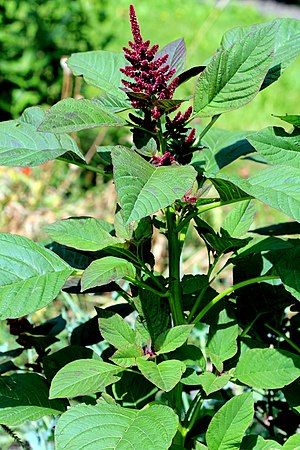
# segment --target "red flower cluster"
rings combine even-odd
[[[148,110],[152,107],[152,119],[158,119],[162,114],[158,106],[153,106],[153,101],[158,100],[171,99],[178,84],[178,78],[174,78],[169,84],[177,69],[170,69],[169,65],[165,64],[168,58],[168,54],[156,59],[154,59],[159,47],[157,44],[150,47],[150,40],[143,41],[136,15],[133,5],[130,5],[130,22],[134,42],[129,41],[129,48],[124,47],[125,57],[131,65],[124,68],[120,69],[123,74],[135,81],[122,80],[123,85],[128,88],[132,95],[128,95],[132,98],[131,104],[135,109]]]

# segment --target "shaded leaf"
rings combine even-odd
[[[183,37],[173,41],[164,46],[160,51],[156,53],[154,60],[156,60],[167,54],[168,54],[168,58],[166,62],[170,67],[170,70],[176,68],[175,76],[179,75],[184,69],[186,60],[186,48],[185,43]]]
[[[296,246],[295,248],[291,249],[287,252],[273,252],[266,255],[266,258],[272,262],[286,289],[288,291],[295,297],[300,301],[300,267],[299,263],[300,259],[300,247]]]
[[[52,252],[24,237],[11,234],[0,234],[0,266],[1,270],[0,275],[0,318],[13,318],[22,316],[38,310],[50,303],[58,294],[68,277],[73,272],[72,268]]]
[[[300,223],[298,222],[294,222],[290,221],[288,222],[280,223],[272,225],[270,225],[266,227],[259,228],[252,230],[248,230],[252,233],[256,233],[261,235],[274,236],[287,235],[300,234]]]
[[[124,371],[122,377],[119,381],[115,383],[114,388],[114,395],[116,400],[120,401],[122,406],[127,407],[132,407],[137,409],[141,409],[150,402],[155,400],[155,395],[158,389],[151,383],[140,374]]]
[[[70,450],[82,448],[87,448],[87,442],[92,442],[92,446],[98,450],[107,450],[108,448],[127,447],[129,442],[132,448],[137,448],[161,450],[166,450],[170,447],[172,439],[177,430],[178,424],[178,418],[171,408],[163,405],[154,405],[146,409],[140,410],[125,408],[115,405],[101,404],[95,406],[79,405],[71,409],[66,413],[62,415],[57,424],[55,432],[56,442],[57,448],[61,450]]]
[[[276,349],[269,348],[265,349],[251,349],[242,355],[236,367],[235,375],[239,381],[252,387],[259,388],[274,389],[281,388],[291,383],[300,376],[300,357],[297,356],[289,352]]]
[[[40,375],[33,373],[28,373],[22,374],[18,373],[10,376],[0,376],[0,423],[10,426],[20,425],[29,420],[37,420],[47,415],[57,415],[66,410],[66,405],[65,401],[48,399],[48,386],[45,379]]]
[[[261,437],[261,436],[251,434],[246,436],[243,439],[241,448],[243,448],[243,450],[281,450],[283,447],[275,441],[271,440],[266,440]]]
[[[234,238],[238,238],[242,236],[248,232],[251,225],[254,219],[255,209],[252,200],[240,201],[236,207],[235,205],[232,209],[227,215],[223,223],[222,228],[229,233],[230,236]]]
[[[254,404],[251,392],[245,394],[239,395],[232,398],[216,412],[211,421],[207,430],[206,437],[207,445],[210,450],[217,450],[240,449],[240,447],[244,433],[252,421],[254,413]]]
[[[196,176],[196,172],[192,166],[175,166],[155,167],[143,159],[141,156],[125,147],[117,146],[112,151],[112,157],[114,168],[114,179],[119,200],[124,213],[125,225],[131,222],[150,215],[171,204],[177,199],[181,198],[192,186]]]
[[[82,291],[97,286],[101,286],[109,283],[112,281],[116,281],[128,276],[135,278],[135,268],[133,264],[123,259],[111,256],[107,256],[97,260],[93,261],[90,265],[84,272],[81,281]]]
[[[284,116],[280,116],[274,115],[274,117],[280,118],[282,120],[293,125],[295,127],[300,128],[300,116],[298,115],[287,115],[287,114]]]

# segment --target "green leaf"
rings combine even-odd
[[[144,356],[144,352],[143,352],[142,348],[134,344],[129,344],[126,348],[122,348],[116,351],[110,359],[112,361],[116,364],[122,367],[131,367],[135,365],[136,365],[136,359],[141,357]]]
[[[282,450],[300,450],[300,436],[299,434],[295,434],[291,436],[290,436],[284,444],[282,448],[284,449]]]
[[[283,447],[275,441],[271,440],[265,440],[260,436],[251,434],[244,437],[242,443],[241,448],[244,450],[281,450]]]
[[[114,168],[114,179],[119,200],[124,213],[125,225],[134,221],[150,215],[172,204],[176,199],[180,199],[192,186],[196,176],[196,170],[191,166],[164,166],[156,168],[135,152],[125,147],[117,146],[112,150],[112,157]]]
[[[188,338],[189,335],[194,325],[180,325],[169,329],[160,334],[157,338],[154,344],[154,349],[157,354],[162,354],[167,353],[173,351],[184,344]]]
[[[48,397],[49,390],[46,380],[40,375],[33,373],[27,373],[23,374],[20,373],[9,376],[0,376],[0,423],[9,426],[15,426],[20,425],[29,420],[37,420],[47,415],[57,415],[66,410],[66,402],[59,400],[49,400]]]
[[[267,87],[278,79],[289,65],[296,60],[300,52],[300,21],[295,19],[285,18],[280,18],[273,21],[261,24],[260,27],[267,27],[273,23],[276,27],[276,33],[273,58],[270,69],[267,74],[262,86],[262,89]],[[225,33],[222,40],[222,48],[229,48],[234,43],[238,42],[255,27],[251,26],[249,27],[244,27],[234,28]]]
[[[266,349],[251,349],[242,355],[236,367],[235,375],[240,382],[255,388],[278,389],[283,387],[291,383],[300,376],[300,357],[297,356],[289,352],[276,349],[268,348]]]
[[[283,392],[286,399],[289,405],[293,410],[297,411],[298,414],[300,414],[300,380],[299,378],[287,386],[284,387]]]
[[[202,116],[211,116],[216,115],[239,108],[252,100],[258,92],[272,61],[277,27],[273,22],[267,25],[257,25],[252,27],[250,32],[229,47],[225,49],[218,50],[199,78],[196,87],[194,99],[194,113]]]
[[[218,192],[221,200],[224,201],[231,201],[237,199],[243,200],[244,199],[249,199],[249,195],[232,182],[230,181],[233,177],[227,177],[225,180],[225,176],[219,172],[216,176],[216,178],[212,178],[210,179],[215,188]]]
[[[208,427],[206,435],[207,446],[211,450],[217,450],[240,449],[240,447],[244,433],[252,421],[254,413],[254,403],[251,393],[246,393],[232,398],[221,407],[213,417]]]
[[[4,319],[9,318],[16,318],[37,311],[55,299],[67,279],[74,270],[55,254],[41,246],[24,237],[16,235],[2,233],[0,239],[0,318]]]
[[[89,266],[84,272],[81,281],[82,291],[97,286],[101,286],[109,283],[112,281],[116,281],[121,279],[126,276],[135,277],[135,268],[133,264],[123,259],[111,256],[107,256],[97,260],[93,261]]]
[[[182,376],[186,369],[185,364],[180,361],[176,360],[170,360],[164,361],[158,364],[152,361],[142,360],[138,360],[137,363],[138,367],[144,376],[156,386],[163,391],[168,392],[174,388],[179,382]]]
[[[51,107],[39,127],[38,131],[54,133],[67,133],[98,127],[105,127],[122,126],[126,124],[125,120],[113,113],[107,108],[106,110],[97,99],[78,99],[68,98],[63,100],[62,100]]]
[[[41,109],[37,107],[32,107],[27,109],[19,119],[1,122],[0,125],[1,141],[0,148],[0,165],[5,166],[35,166],[57,158],[69,152],[84,162],[84,158],[77,146],[76,142],[69,135],[54,136],[48,133],[41,133],[36,130],[37,125],[42,121],[45,116],[45,112]]]
[[[274,117],[280,118],[282,120],[293,125],[295,127],[300,128],[300,116],[298,115],[289,115],[285,114],[287,115],[283,116],[274,115]]]
[[[113,226],[99,219],[90,217],[88,218],[71,218],[62,220],[49,225],[45,229],[46,231],[53,240],[62,244],[76,249],[88,251],[96,251],[124,242],[124,240],[116,238],[109,233],[113,228]]]
[[[300,221],[300,210],[299,206],[300,196],[300,169],[286,166],[274,166],[261,171],[253,175],[247,179],[243,179],[235,176],[228,176],[219,172],[216,179],[212,179],[214,185],[217,178],[218,183],[220,179],[231,183],[248,194],[276,209],[290,216],[296,220]]]
[[[204,165],[205,176],[209,178],[219,172],[219,170],[228,165],[240,157],[254,152],[252,145],[246,139],[250,134],[250,132],[244,131],[230,131],[214,127],[209,130],[209,131],[201,140],[201,144],[205,147],[200,151],[194,152],[193,156],[192,163],[196,163],[203,160],[203,156],[205,159],[205,167]],[[196,126],[197,131],[201,132],[205,127],[202,126]]]
[[[72,54],[70,58],[66,61],[68,66],[76,76],[82,76],[86,82],[110,94],[120,98],[126,98],[126,94],[119,88],[122,86],[121,79],[126,77],[118,70],[128,64],[122,53],[106,51],[91,51]]]
[[[167,450],[170,446],[178,426],[178,418],[171,408],[164,405],[154,405],[146,409],[136,410],[113,405],[100,404],[95,406],[83,405],[78,405],[62,415],[57,424],[55,432],[56,442],[56,448],[60,450],[71,450],[83,448],[90,449],[105,450],[115,448],[127,448],[148,450],[152,449],[159,450]]]
[[[125,407],[130,407],[140,409],[147,405],[152,401],[155,401],[155,395],[159,389],[146,379],[143,375],[127,371],[124,371],[122,377],[113,387],[115,399],[120,402],[121,405]]]
[[[229,233],[230,236],[234,238],[238,238],[244,235],[248,232],[251,225],[254,219],[255,209],[252,200],[240,201],[236,207],[235,205],[232,209],[227,215],[223,223],[222,228]]]
[[[233,316],[224,309],[219,314],[214,323],[210,327],[206,351],[207,354],[220,373],[223,369],[223,362],[229,359],[235,355],[237,351],[238,324]]]
[[[129,325],[120,315],[107,310],[96,308],[99,319],[99,324],[100,330],[105,340],[112,345],[118,349],[126,349],[130,346],[134,345],[136,340],[135,336],[135,332]]]
[[[51,399],[55,398],[74,397],[81,395],[86,395],[100,392],[105,387],[116,382],[120,378],[122,370],[120,367],[105,362],[92,359],[78,359],[67,364],[57,372],[52,381],[49,394]]]
[[[211,372],[204,372],[198,376],[199,381],[198,382],[203,388],[206,394],[207,395],[208,395],[221,389],[227,384],[231,377],[231,375],[229,374],[224,374],[220,376],[216,376]]]
[[[262,157],[269,163],[275,165],[286,165],[300,169],[300,130],[296,130],[292,133],[287,133],[283,128],[275,127],[268,127],[256,133],[253,133],[248,139],[251,144]]]
[[[291,293],[294,297],[300,300],[300,267],[299,263],[300,259],[300,247],[296,246],[288,251],[274,252],[269,253],[266,258],[272,262],[275,268],[277,273],[280,277],[284,285],[285,289]]]
[[[168,54],[168,58],[166,62],[169,66],[170,70],[171,69],[175,68],[176,70],[175,76],[178,76],[184,70],[186,57],[186,48],[185,43],[183,37],[173,41],[164,46],[155,56],[155,60],[167,54]]]

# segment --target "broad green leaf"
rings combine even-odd
[[[300,376],[300,357],[297,356],[289,352],[276,349],[268,348],[266,349],[252,349],[243,354],[238,362],[235,373],[236,378],[241,382],[252,387],[258,388],[275,389],[281,388],[291,383]]]
[[[54,133],[67,133],[98,127],[105,127],[122,126],[127,123],[119,116],[110,111],[110,109],[103,107],[97,99],[78,99],[68,98],[63,100],[62,100],[51,107],[39,127],[38,131]]]
[[[69,345],[55,352],[45,356],[43,359],[43,369],[46,377],[48,381],[51,381],[55,374],[63,367],[70,362],[80,359],[93,359],[93,354],[97,360],[97,357],[92,350],[83,346],[77,345]]]
[[[281,450],[283,447],[275,441],[271,440],[266,440],[261,437],[262,436],[256,435],[251,434],[246,436],[245,436],[242,442],[241,448],[244,450]]]
[[[170,360],[164,361],[158,364],[152,361],[144,360],[138,360],[137,363],[138,367],[144,376],[156,386],[163,391],[168,392],[174,388],[179,382],[182,376],[186,369],[185,364],[180,361],[176,360]]]
[[[268,86],[277,80],[288,66],[299,56],[300,50],[300,21],[295,19],[285,18],[280,18],[273,21],[261,24],[260,27],[267,27],[273,23],[276,27],[276,32],[273,58],[270,69],[267,74],[262,86],[262,89]],[[249,27],[242,27],[234,28],[226,32],[222,39],[222,47],[226,49],[230,47],[233,43],[238,42],[256,27],[254,25]]]
[[[275,127],[268,127],[256,133],[251,134],[248,140],[260,155],[262,155],[267,162],[273,165],[286,165],[300,169],[300,130],[296,130],[292,133],[287,133],[283,128]]]
[[[53,240],[62,244],[76,249],[90,251],[95,251],[124,242],[124,240],[116,238],[109,233],[113,228],[113,226],[99,219],[90,217],[88,218],[71,218],[62,220],[49,225],[45,229],[46,231]]]
[[[102,334],[106,341],[118,349],[126,349],[130,346],[135,345],[135,332],[129,325],[120,315],[104,309],[96,308],[99,319],[99,324],[100,330]]]
[[[231,358],[236,354],[237,350],[238,325],[234,317],[225,310],[220,311],[218,318],[210,327],[206,349],[207,354],[217,369],[221,372],[223,369],[223,362]]]
[[[254,219],[255,209],[252,200],[240,201],[236,207],[235,205],[232,209],[227,215],[223,223],[222,228],[228,232],[232,237],[237,238],[241,237],[248,232],[251,225]]]
[[[85,405],[82,404],[74,407],[60,417],[55,430],[56,449],[61,450],[70,450],[79,449],[92,450],[125,449],[129,448],[133,449],[154,450],[167,450],[170,446],[178,426],[178,418],[171,408],[164,405],[154,405],[145,409],[139,410],[124,408],[116,405],[100,404],[95,406]]]
[[[76,76],[82,76],[86,82],[106,92],[111,95],[124,99],[126,98],[126,94],[119,88],[122,87],[121,79],[126,77],[118,70],[128,64],[127,60],[124,57],[123,53],[112,52],[108,51],[91,51],[72,54],[70,58],[66,61],[68,66]]]
[[[4,319],[9,318],[16,318],[37,311],[55,299],[67,279],[73,271],[71,267],[56,255],[49,250],[39,245],[24,237],[16,235],[4,233],[0,235],[0,318]]]
[[[41,109],[37,107],[32,107],[27,109],[19,119],[1,122],[0,125],[1,141],[0,146],[0,165],[5,166],[35,166],[57,158],[70,152],[78,158],[84,161],[84,158],[77,146],[76,142],[69,136],[65,134],[59,136],[55,136],[49,133],[42,133],[35,130],[45,116],[45,112]]]
[[[231,375],[229,374],[224,374],[220,376],[216,376],[211,372],[204,372],[198,376],[199,382],[200,386],[201,384],[206,394],[207,395],[208,395],[221,389],[227,384],[231,377]]]
[[[247,179],[243,179],[235,176],[228,176],[218,172],[216,179],[211,179],[214,183],[220,179],[228,181],[248,194],[276,209],[290,216],[296,220],[300,221],[300,210],[299,206],[300,198],[300,170],[293,167],[283,166],[274,166],[261,171],[253,175]]]
[[[185,344],[174,351],[169,353],[168,358],[171,359],[176,359],[184,362],[187,367],[191,366],[194,367],[200,368],[204,370],[206,366],[206,362],[202,352],[198,346],[190,344]]]
[[[193,156],[192,163],[196,163],[205,159],[205,164],[204,169],[206,178],[213,176],[220,171],[219,170],[228,165],[240,157],[254,152],[252,145],[246,139],[250,134],[250,132],[244,131],[235,131],[235,132],[213,127],[209,131],[201,140],[201,144],[205,147],[199,151],[194,153]],[[200,132],[205,128],[197,126],[196,130]]]
[[[273,236],[267,237],[260,236],[253,239],[247,246],[242,249],[238,250],[238,255],[232,257],[233,261],[236,258],[243,258],[249,255],[264,252],[279,250],[285,250],[289,251],[295,247],[289,242],[281,238],[271,237]]]
[[[290,436],[284,444],[282,448],[284,450],[300,450],[300,434],[295,434],[291,436]]]
[[[184,344],[186,341],[194,325],[180,325],[169,329],[159,335],[156,340],[154,344],[154,349],[157,354],[162,354],[167,353],[173,351]]]
[[[232,398],[221,407],[213,417],[208,427],[206,435],[207,446],[211,450],[217,450],[240,449],[240,447],[244,433],[252,421],[254,413],[254,404],[252,396],[252,393],[246,393]]]
[[[128,344],[127,347],[122,348],[116,351],[110,359],[112,361],[119,366],[124,367],[131,367],[135,365],[136,365],[136,358],[139,358],[145,355],[142,349],[142,348],[134,344]]]
[[[114,168],[114,179],[119,200],[124,213],[125,225],[134,221],[150,215],[170,205],[177,199],[182,198],[187,191],[191,188],[195,180],[196,172],[192,166],[164,166],[156,168],[135,152],[125,147],[117,146],[112,150],[112,157]]]
[[[300,263],[299,265],[300,257],[300,247],[296,246],[287,252],[282,251],[280,252],[272,252],[265,257],[272,262],[274,266],[284,285],[285,289],[291,293],[295,297],[300,301]]]
[[[220,177],[220,171],[216,176],[216,178],[212,178],[210,179],[218,193],[222,201],[229,201],[237,199],[243,200],[249,199],[249,195],[232,182],[230,177],[225,178],[222,173]]]
[[[47,382],[43,377],[35,373],[19,373],[8,376],[0,376],[0,423],[10,426],[20,425],[29,420],[37,420],[47,415],[57,415],[66,410],[66,402],[59,400],[48,400],[49,391]]]
[[[112,281],[116,281],[121,279],[126,276],[135,277],[135,268],[133,264],[123,259],[111,256],[107,256],[97,260],[93,261],[90,265],[84,272],[81,281],[82,291],[97,286],[101,286],[109,283]]]
[[[57,372],[52,380],[49,394],[51,399],[56,398],[73,397],[91,394],[101,391],[105,387],[116,382],[120,378],[122,370],[120,367],[105,362],[92,359],[78,359],[67,364]]]
[[[293,125],[295,127],[300,128],[300,116],[298,115],[290,115],[280,116],[274,115],[274,117],[280,118],[282,120]]]
[[[132,108],[129,100],[130,99],[126,98],[125,99],[106,93],[105,94],[95,97],[95,99],[99,105],[103,107],[111,112],[116,113]]]
[[[196,87],[194,99],[194,113],[202,116],[211,116],[216,115],[239,108],[252,100],[258,92],[272,61],[277,27],[273,22],[265,26],[257,25],[252,27],[250,32],[234,43],[229,48],[218,50],[199,78]]]

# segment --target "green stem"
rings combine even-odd
[[[192,322],[193,324],[197,324],[212,307],[225,297],[236,290],[246,286],[249,285],[259,282],[270,280],[280,279],[280,277],[272,275],[268,276],[265,276],[257,277],[247,280],[243,281],[232,286],[222,292],[212,299],[203,309]]]
[[[204,399],[201,398],[201,391],[199,391],[191,404],[189,410],[186,415],[186,420],[185,420],[183,428],[182,433],[184,437],[185,438],[190,430],[192,429],[195,423],[198,416],[199,411],[201,408]]]
[[[166,209],[167,231],[168,242],[169,262],[169,302],[174,325],[180,325],[185,323],[182,308],[182,296],[180,280],[180,263],[181,245],[179,233],[176,230],[176,215],[174,211],[170,207]]]
[[[289,338],[283,333],[282,333],[278,330],[274,328],[270,325],[269,324],[265,324],[265,326],[271,330],[286,341],[291,347],[299,353],[300,353],[300,348]]]
[[[102,170],[97,168],[97,167],[76,161],[70,161],[69,159],[61,157],[58,157],[57,160],[69,163],[70,164],[72,164],[90,171],[95,172],[99,174],[105,174],[105,171]]]
[[[220,114],[218,115],[216,115],[212,117],[210,122],[209,123],[203,130],[200,134],[199,137],[199,141],[201,141],[201,140],[214,124],[220,116]]]
[[[162,292],[158,291],[147,284],[141,281],[136,279],[129,276],[125,276],[121,279],[123,279],[131,283],[136,286],[147,290],[163,298],[169,297],[169,292]]]

